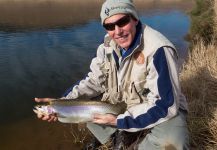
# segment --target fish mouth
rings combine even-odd
[[[56,113],[54,109],[52,109],[54,108],[50,106],[52,105],[36,105],[33,110],[33,112],[37,113],[35,114],[44,115],[50,115]]]

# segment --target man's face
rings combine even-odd
[[[135,36],[136,30],[136,26],[138,23],[138,21],[133,19],[130,15],[124,14],[116,14],[118,15],[114,15],[106,19],[104,23],[104,26],[109,25],[107,24],[113,25],[114,28],[106,29],[110,37],[122,48],[128,49],[133,40]]]

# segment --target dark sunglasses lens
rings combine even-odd
[[[130,22],[130,17],[128,15],[122,18],[116,22],[116,25],[120,27],[124,27],[126,25]]]
[[[128,15],[126,16],[125,16],[119,20],[114,23],[103,24],[103,26],[106,30],[111,31],[115,29],[115,25],[120,26],[118,27],[123,27],[129,23],[130,21],[130,16]]]
[[[106,30],[111,31],[115,29],[115,24],[111,23],[107,24],[104,24],[103,26]]]

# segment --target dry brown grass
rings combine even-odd
[[[215,0],[214,8],[216,16],[215,17],[215,28],[214,29],[216,37],[217,39],[217,0]]]
[[[181,77],[182,88],[188,100],[189,106],[189,114],[188,121],[191,139],[191,143],[192,149],[204,149],[208,150],[217,149],[217,45],[214,43],[204,47],[203,41],[198,40],[198,42],[194,44],[193,49],[189,55],[188,59],[184,66],[180,77]],[[215,5],[215,9],[217,6],[217,0],[215,0]]]
[[[188,60],[184,66],[183,70],[180,77],[181,77],[182,87],[185,94],[188,100],[189,106],[189,116],[188,120],[190,133],[192,141],[192,146],[199,148],[203,148],[203,147],[207,149],[207,146],[213,147],[211,146],[217,147],[217,136],[213,132],[216,127],[216,121],[217,119],[215,113],[216,113],[217,103],[217,54],[216,47],[212,44],[206,47],[204,46],[203,42],[198,42],[194,47],[194,48],[189,56]]]

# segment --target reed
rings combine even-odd
[[[208,44],[204,41],[199,38],[193,44],[193,49],[189,54],[188,59],[184,65],[183,69],[180,76],[183,91],[187,98],[189,105],[189,113],[188,122],[190,134],[191,141],[191,145],[192,149],[202,149],[211,150],[217,148],[217,46],[215,43],[215,38],[213,38],[213,42]],[[211,5],[210,7],[216,8],[217,4],[217,0],[215,0],[215,5]],[[214,22],[216,22],[216,13],[215,11]],[[216,23],[214,28],[215,32],[217,27]],[[216,32],[212,37],[216,37]]]
[[[205,47],[203,41],[201,41],[196,44],[198,45],[193,45],[194,48],[189,56],[188,60],[184,66],[180,78],[181,76],[182,89],[187,98],[189,105],[189,114],[188,121],[191,139],[192,146],[199,148],[213,144],[217,145],[217,136],[213,133],[213,129],[216,128],[214,120],[216,119],[215,114],[217,106],[216,100],[217,94],[217,53],[216,48],[213,43]]]

